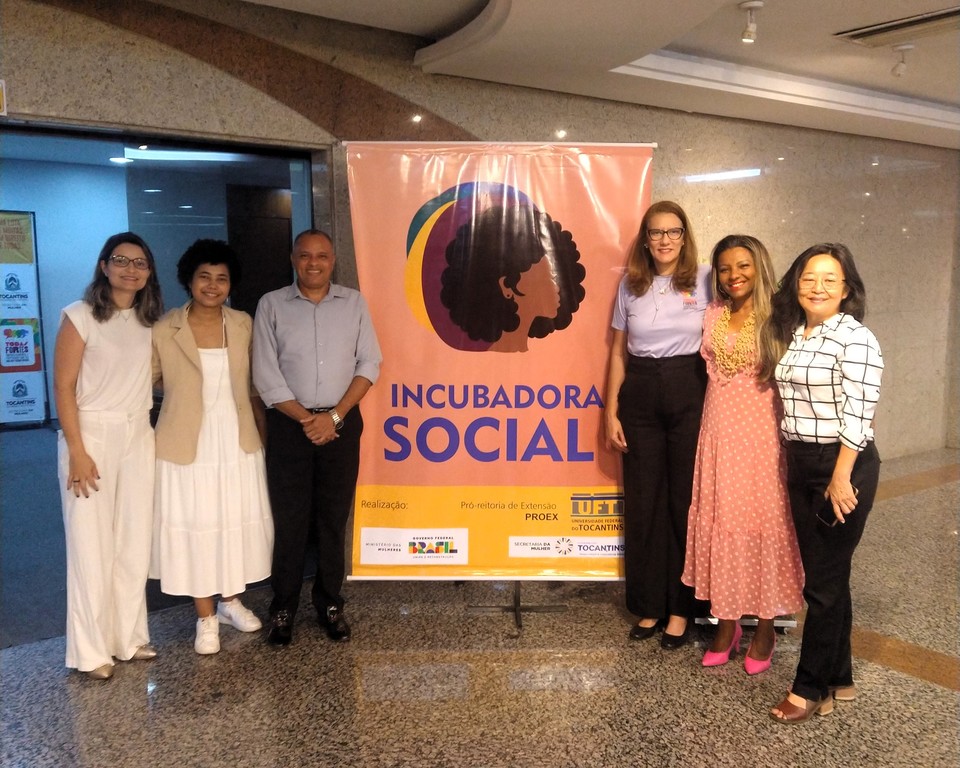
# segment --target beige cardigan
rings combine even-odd
[[[167,313],[152,327],[153,349],[153,379],[155,386],[161,381],[164,397],[156,429],[156,458],[178,464],[191,464],[195,459],[203,414],[202,393],[202,372],[200,358],[193,334],[188,324],[184,305]],[[253,453],[261,447],[250,399],[254,392],[251,385],[250,354],[252,339],[252,319],[246,313],[223,307],[225,321],[230,380],[238,415],[240,447],[245,453]]]

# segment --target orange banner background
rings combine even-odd
[[[643,211],[650,203],[652,148],[647,145],[553,145],[350,143],[347,147],[351,207],[360,287],[368,301],[384,356],[381,377],[362,403],[365,426],[355,512],[353,578],[453,578],[497,576],[617,578],[619,561],[582,542],[584,498],[616,496],[620,486],[620,459],[603,447],[602,402],[612,306],[626,256]],[[527,340],[526,351],[494,351],[470,340],[451,321],[453,313],[437,300],[454,238],[480,232],[479,212],[500,205],[517,209],[560,236],[541,235],[541,242],[557,246],[555,264],[564,264],[570,234],[579,254],[579,283],[584,292],[566,326]],[[593,526],[591,537],[617,540],[617,506],[602,506],[605,523]],[[550,561],[531,556],[523,537],[530,533],[552,543]],[[409,546],[417,538],[444,540],[447,530],[465,546]],[[364,547],[364,531],[397,532]],[[524,507],[509,508],[521,489]],[[523,282],[502,291],[522,295]]]

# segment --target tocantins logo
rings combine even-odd
[[[13,383],[12,390],[12,397],[20,399],[24,398],[28,396],[28,388],[25,381],[18,379]]]
[[[15,273],[10,273],[6,275],[4,282],[5,290],[12,292],[18,291],[22,288],[18,277]]]
[[[449,347],[466,351],[526,352],[529,338],[543,338],[554,331],[566,329],[583,300],[585,271],[573,235],[535,206],[525,193],[501,183],[472,182],[453,187],[423,205],[412,219],[407,235],[405,286],[407,301],[418,321],[439,336]]]

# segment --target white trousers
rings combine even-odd
[[[140,646],[149,642],[145,590],[150,558],[153,523],[153,494],[155,463],[154,434],[147,415],[103,412],[80,412],[80,426],[84,447],[100,471],[99,489],[86,498],[67,489],[69,454],[61,432],[58,442],[58,467],[66,541],[67,583],[66,666],[87,672],[116,659],[129,660]]]

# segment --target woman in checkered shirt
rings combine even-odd
[[[808,608],[804,626],[799,664],[791,691],[769,714],[780,723],[801,723],[816,713],[824,715],[832,711],[834,700],[847,701],[854,697],[851,649],[852,606],[849,585],[852,556],[862,534],[878,486],[880,459],[875,446],[872,426],[880,389],[883,361],[877,338],[861,323],[865,309],[865,289],[849,249],[842,244],[819,244],[803,252],[788,270],[774,299],[774,320],[786,348],[775,374],[784,409],[781,431],[788,458],[788,490],[806,578],[804,593]]]

